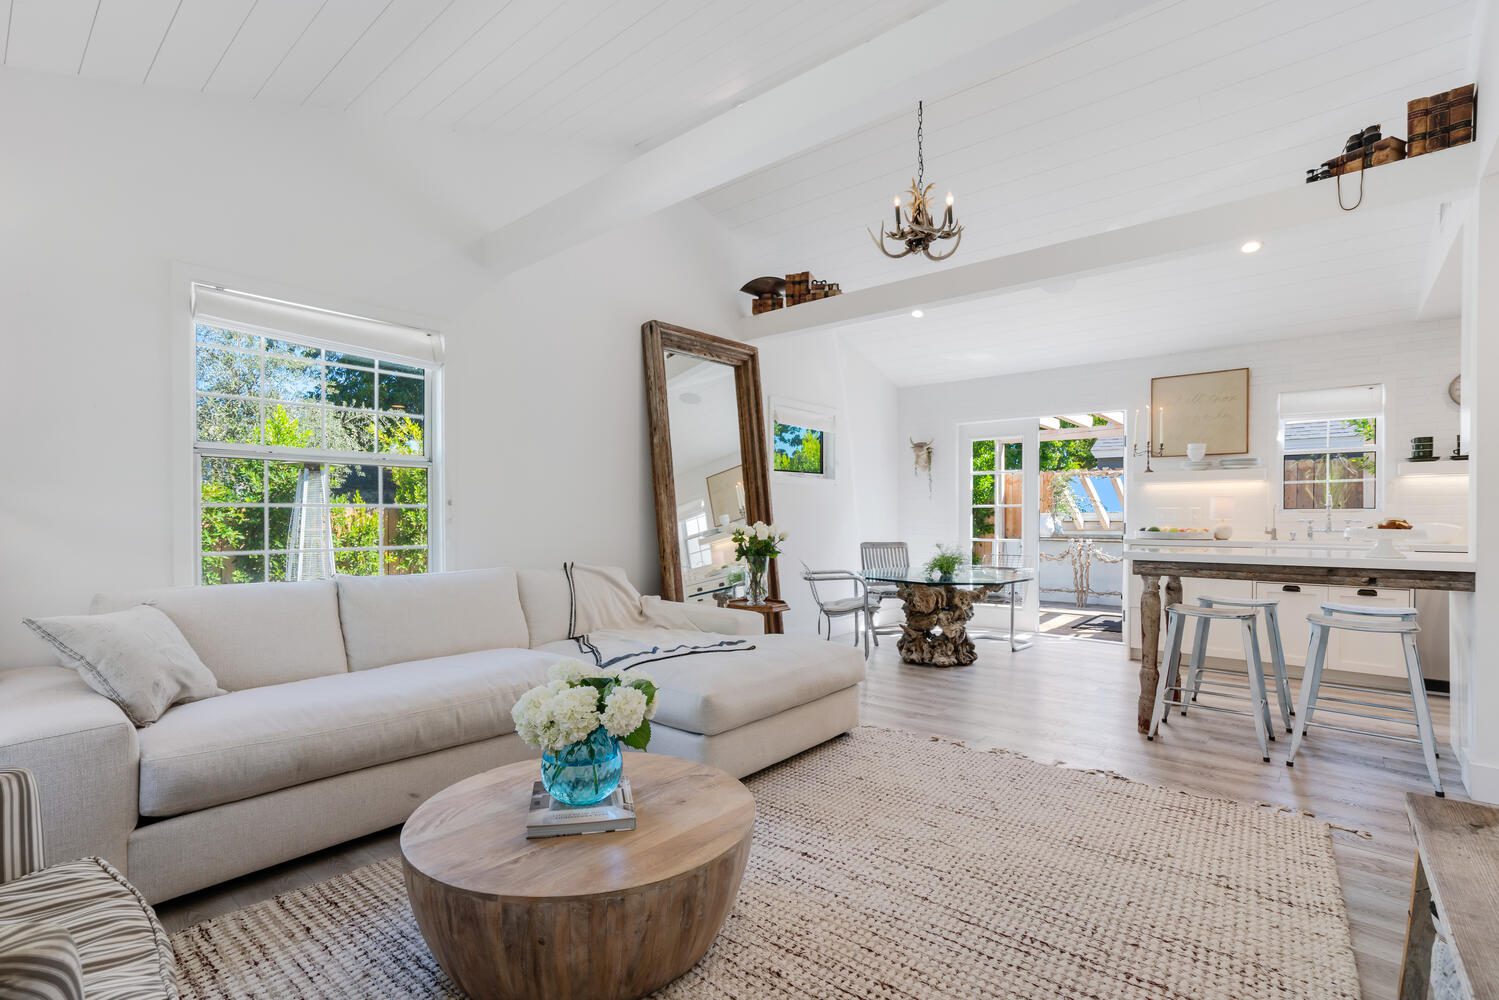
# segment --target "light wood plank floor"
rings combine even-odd
[[[902,665],[889,638],[870,659],[870,676],[863,695],[865,722],[958,739],[979,747],[1002,746],[1041,761],[1113,771],[1130,778],[1200,793],[1305,810],[1334,825],[1334,851],[1350,916],[1361,982],[1368,1000],[1395,997],[1414,849],[1401,798],[1406,791],[1430,791],[1417,747],[1321,730],[1307,739],[1294,770],[1283,766],[1289,738],[1277,740],[1270,765],[1260,762],[1249,719],[1206,712],[1174,717],[1162,739],[1149,743],[1134,731],[1137,668],[1117,641],[1042,638],[1032,648],[1012,654],[1003,642],[981,642],[979,663],[952,671]],[[397,853],[397,831],[388,831],[163,905],[158,909],[169,931]],[[1441,772],[1450,796],[1458,797],[1461,786],[1454,761],[1444,752]],[[1449,703],[1436,697],[1431,703],[1444,749]]]

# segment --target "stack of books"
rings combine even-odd
[[[628,778],[622,778],[619,785],[609,798],[591,806],[571,806],[553,800],[539,780],[533,784],[526,830],[527,839],[634,830],[636,826],[636,816],[632,791]]]

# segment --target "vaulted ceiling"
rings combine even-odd
[[[1403,137],[1406,99],[1471,82],[1475,0],[1047,0],[1004,8],[1013,25],[971,0],[109,0],[0,0],[0,56],[5,66],[142,87],[199,91],[224,98],[415,120],[509,140],[596,144],[643,158],[615,190],[629,194],[643,174],[658,192],[632,209],[646,214],[677,198],[696,198],[741,247],[749,276],[808,270],[851,291],[1098,234],[1302,184],[1303,171],[1338,152],[1346,135],[1374,122]],[[955,305],[927,304],[920,322],[901,312],[843,326],[845,337],[902,385],[1053,366],[1081,347],[1091,360],[1415,320],[1431,258],[1435,203],[1382,207],[1377,171],[1363,209],[1275,236],[1251,259],[1234,244]],[[926,179],[955,194],[965,233],[959,254],[949,264],[883,258],[865,231],[886,222],[891,199],[915,173],[914,102],[926,100]],[[585,220],[612,203],[606,175],[566,213],[568,195],[532,212],[547,229],[589,235]],[[1024,32],[1028,17],[1043,23],[1034,49],[1002,49],[1004,32]],[[981,25],[1003,57],[959,51]],[[749,133],[775,142],[725,151],[723,137]],[[858,106],[857,94],[897,94],[873,111]],[[880,60],[848,61],[885,43]],[[690,156],[664,156],[697,139]]]
[[[644,147],[669,138],[933,5],[937,0],[833,0],[811,4],[733,0],[0,0],[0,40],[5,66],[97,79],[368,114],[422,118],[459,128]]]

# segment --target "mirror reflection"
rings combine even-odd
[[[746,523],[746,496],[740,442],[735,373],[733,366],[668,351],[665,357],[679,555],[686,600],[723,603],[742,586],[744,573],[735,561],[731,532]]]

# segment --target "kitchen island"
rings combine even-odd
[[[1264,543],[1223,545],[1208,543],[1197,545],[1130,540],[1123,549],[1130,573],[1142,577],[1141,619],[1142,655],[1137,721],[1138,732],[1148,733],[1160,670],[1160,635],[1163,607],[1182,602],[1182,577],[1248,581],[1276,581],[1325,586],[1471,592],[1475,589],[1475,561],[1466,551],[1411,551],[1396,558],[1370,557],[1365,548],[1344,544],[1317,545]]]

